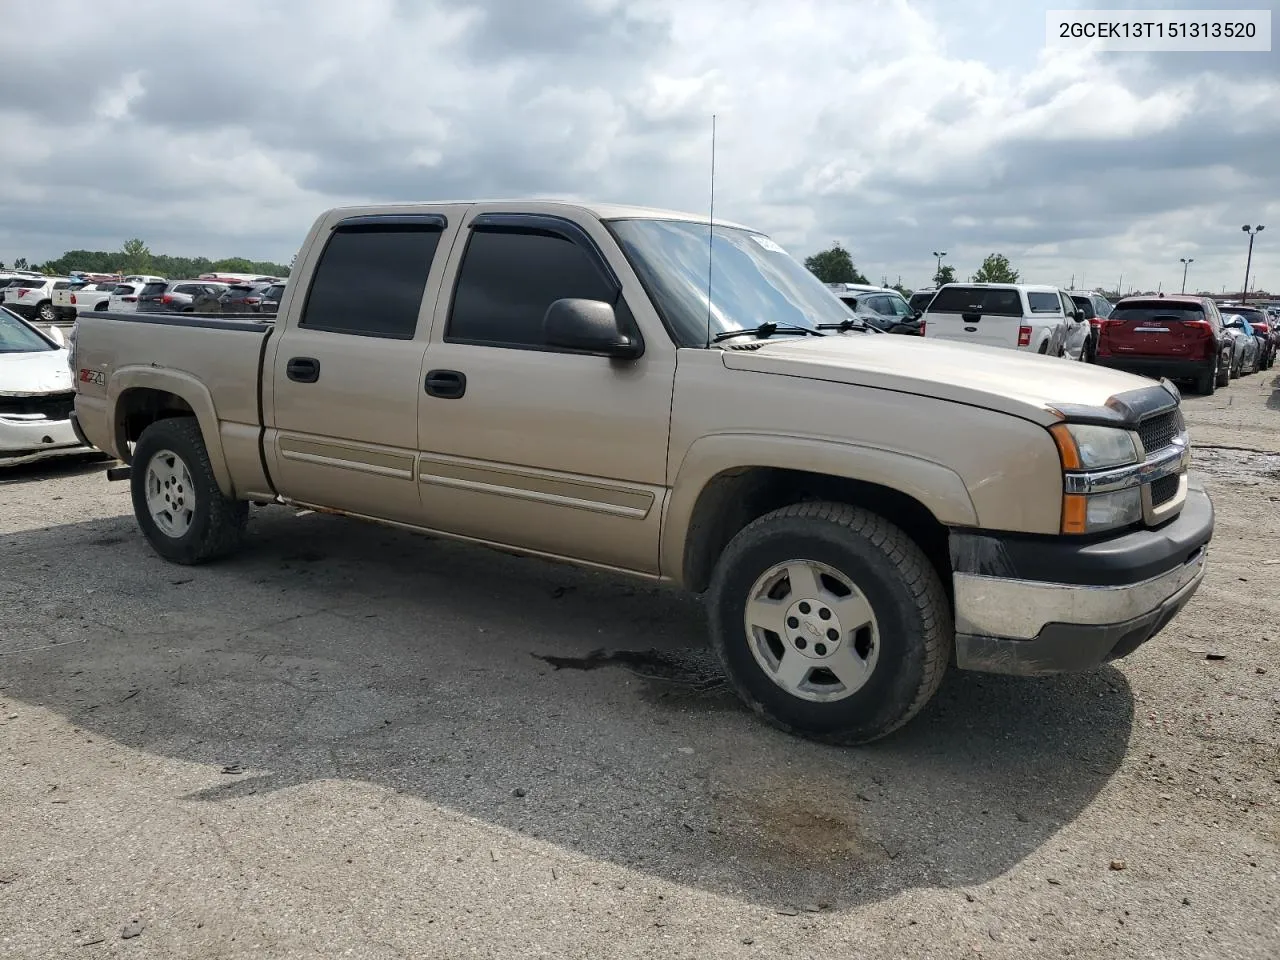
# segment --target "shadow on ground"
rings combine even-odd
[[[127,517],[0,536],[0,688],[6,697],[45,707],[130,749],[213,767],[209,790],[173,801],[209,804],[331,777],[367,781],[578,852],[674,881],[765,904],[860,904],[921,885],[957,886],[984,882],[1010,869],[1089,805],[1121,761],[1133,718],[1133,697],[1122,673],[1110,668],[1079,676],[1033,680],[953,674],[925,713],[890,740],[859,750],[822,747],[776,733],[745,713],[723,688],[699,689],[716,671],[703,648],[701,611],[696,603],[669,591],[344,520],[273,508],[255,511],[248,548],[232,561],[197,569],[170,566],[150,554]],[[618,665],[587,671],[554,668],[535,656],[583,657],[598,649],[654,652],[668,679],[651,680]]]

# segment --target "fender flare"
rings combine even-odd
[[[130,389],[154,389],[178,396],[192,408],[198,421],[216,481],[222,493],[230,498],[235,495],[234,487],[224,454],[215,406],[208,388],[192,374],[183,371],[142,365],[128,365],[113,372],[107,391],[107,403],[114,431],[118,422],[117,412],[121,396]],[[118,436],[116,442],[117,453],[126,453],[127,449]]]
[[[692,443],[676,472],[664,514],[660,545],[660,568],[666,578],[683,581],[686,543],[701,495],[715,478],[727,472],[756,468],[798,470],[879,485],[912,498],[925,507],[944,526],[978,526],[977,511],[962,478],[948,467],[907,453],[815,437],[746,433],[708,435]]]

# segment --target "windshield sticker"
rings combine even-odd
[[[751,239],[767,251],[779,254],[785,254],[785,250],[773,240],[766,236],[758,234],[750,234]]]

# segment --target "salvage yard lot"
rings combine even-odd
[[[1280,951],[1280,378],[1267,372],[1185,405],[1219,518],[1203,588],[1168,630],[1127,660],[1085,675],[1040,679],[953,674],[925,713],[898,734],[864,749],[829,749],[782,735],[755,721],[716,680],[696,603],[665,590],[282,507],[254,511],[249,549],[229,562],[195,569],[159,561],[136,531],[125,484],[107,484],[99,462],[17,469],[0,482],[0,957],[809,957],[1053,956],[1275,958]],[[589,659],[599,649],[632,653],[611,663]]]

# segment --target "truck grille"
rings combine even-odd
[[[74,403],[75,391],[64,392],[34,396],[0,396],[0,416],[9,415],[16,415],[29,417],[36,416],[52,421],[64,421],[69,419]]]
[[[1138,431],[1147,457],[1171,445],[1182,429],[1182,418],[1179,410],[1175,410],[1151,417],[1139,424]]]
[[[1179,485],[1179,475],[1172,475],[1158,479],[1151,483],[1151,498],[1153,507],[1158,507],[1172,499],[1176,495]]]

